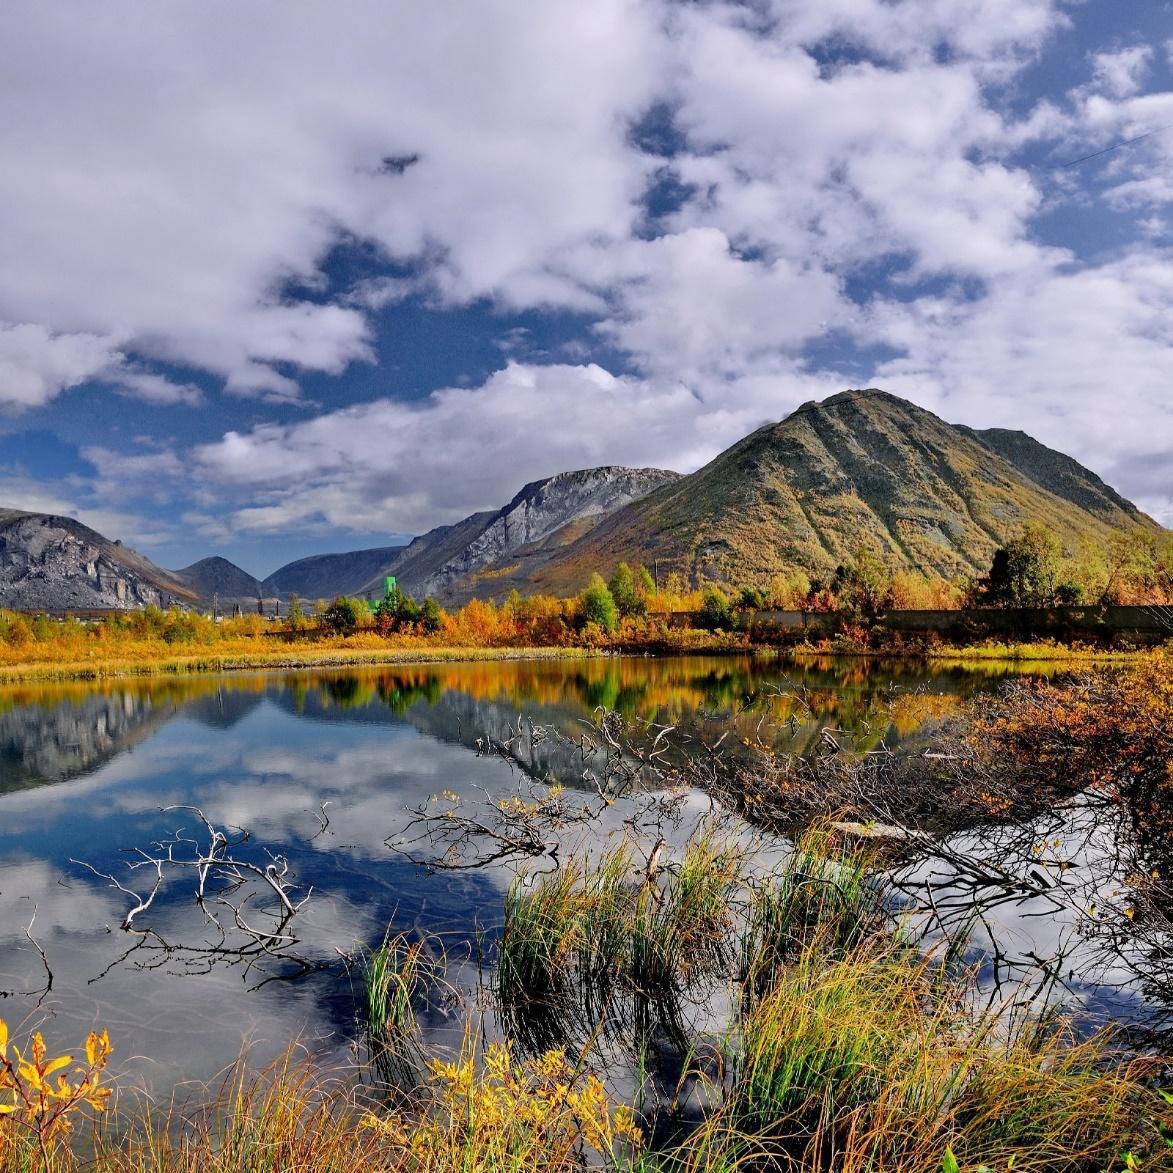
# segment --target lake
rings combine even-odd
[[[420,864],[426,845],[407,843],[413,810],[515,790],[525,777],[553,777],[571,789],[581,784],[582,758],[573,746],[601,707],[637,720],[700,729],[706,738],[759,725],[761,713],[739,711],[748,697],[766,690],[776,735],[798,753],[851,734],[855,747],[916,751],[920,732],[974,693],[997,687],[1010,665],[951,666],[826,659],[798,664],[738,657],[526,661],[5,687],[0,693],[0,1009],[15,1034],[34,1024],[65,1046],[96,1025],[109,1028],[124,1079],[164,1093],[179,1082],[211,1080],[245,1048],[260,1063],[298,1037],[327,1058],[345,1059],[355,1037],[355,960],[392,928],[444,939],[470,984],[489,955],[513,871],[504,865],[444,873]],[[1077,929],[1029,895],[994,905],[990,915],[1026,953],[1058,949]],[[228,837],[225,853],[241,863],[240,886],[213,905],[196,903],[199,854],[218,832]],[[1152,1009],[1126,972],[1119,981],[1072,981],[1090,1011],[1136,1020]],[[599,840],[622,826],[622,803],[568,836],[564,851]],[[514,737],[519,715],[566,738]],[[299,912],[283,922],[277,888]],[[700,811],[708,801],[698,794],[684,798]],[[437,1013],[434,1029],[451,1029]]]

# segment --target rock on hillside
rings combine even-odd
[[[75,520],[66,517],[0,509],[0,606],[21,610],[117,609],[153,604],[164,607],[173,601],[193,602],[196,593],[166,570]]]
[[[806,403],[781,422],[767,425],[738,442],[703,468],[622,509],[552,559],[536,586],[561,593],[579,589],[595,569],[607,574],[617,561],[659,563],[661,573],[677,569],[693,582],[765,583],[775,574],[796,568],[821,578],[867,549],[893,565],[945,577],[985,570],[994,549],[1012,537],[1027,519],[1042,522],[1072,551],[1082,536],[1105,541],[1113,531],[1157,524],[1075,462],[1026,437],[1009,442],[1006,433],[978,433],[946,423],[932,413],[880,390],[848,391],[823,401]]]
[[[339,595],[352,595],[360,592],[371,579],[379,578],[379,593],[382,594],[381,575],[407,548],[401,545],[353,551],[345,553],[308,556],[285,565],[266,578],[261,585],[266,596],[287,597],[295,592],[305,600],[330,599]]]
[[[186,585],[204,600],[210,602],[217,597],[221,603],[240,600],[254,600],[261,595],[262,585],[259,580],[223,557],[213,556],[203,559],[183,569],[172,572],[174,576]]]
[[[478,513],[453,526],[433,530],[412,542],[389,571],[397,576],[404,590],[419,597],[431,595],[450,605],[473,596],[505,593],[515,585],[530,587],[534,574],[565,545],[580,537],[617,510],[678,479],[680,474],[664,470],[608,466],[559,474],[525,485],[509,504],[495,512]],[[364,593],[382,591],[381,577],[376,577],[364,587]]]

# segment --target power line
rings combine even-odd
[[[1126,140],[1119,142],[1095,152],[1059,165],[1059,169],[1064,169],[1072,167],[1102,156],[1118,149],[1134,144],[1171,128],[1173,124],[1167,124]]]

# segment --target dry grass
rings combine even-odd
[[[173,647],[149,645],[119,650],[117,655],[97,654],[81,659],[28,658],[0,664],[0,684],[40,680],[97,679],[124,676],[179,675],[265,669],[290,669],[513,660],[518,659],[574,659],[600,654],[587,649],[560,647],[445,647],[429,645],[399,647],[377,637],[351,637],[345,640],[258,650],[253,643],[236,650],[231,644],[195,654],[177,654]]]

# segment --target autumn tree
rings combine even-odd
[[[833,578],[832,587],[841,609],[859,612],[866,615],[872,615],[892,604],[891,575],[882,561],[868,550],[859,553],[853,562],[840,565],[836,570]]]

